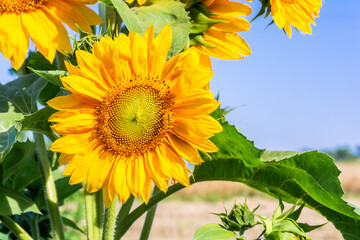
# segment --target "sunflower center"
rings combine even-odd
[[[288,5],[296,3],[298,0],[280,0],[282,4],[288,4]]]
[[[137,153],[143,153],[157,146],[162,140],[170,127],[170,120],[171,116],[170,107],[170,101],[164,98],[159,90],[150,86],[144,85],[137,85],[126,88],[116,88],[109,92],[102,104],[98,109],[98,124],[97,129],[101,139],[108,149],[122,154],[129,155]]]
[[[0,0],[0,12],[14,12],[19,13],[33,10],[38,8],[46,2],[48,0]]]

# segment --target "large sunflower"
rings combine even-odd
[[[194,47],[204,54],[218,58],[230,60],[237,60],[242,59],[246,56],[250,55],[251,51],[249,46],[243,38],[236,33],[241,32],[248,31],[250,27],[250,23],[244,18],[238,16],[246,16],[250,15],[252,11],[251,7],[246,4],[227,0],[202,0],[201,2],[192,6],[201,11],[203,9],[202,4],[206,6],[205,14],[207,14],[209,18],[220,22],[210,27],[207,31],[202,34],[202,37],[206,44],[199,44]]]
[[[319,17],[319,12],[322,5],[321,0],[270,0],[271,6],[271,15],[274,21],[278,26],[280,28],[285,30],[290,38],[292,37],[291,25],[295,28],[305,33],[311,34],[312,30],[310,24],[311,23],[315,26],[314,17]]]
[[[29,36],[33,41],[37,49],[51,62],[54,60],[56,50],[63,52],[72,52],[72,48],[65,28],[62,24],[62,22],[66,24],[75,31],[78,31],[76,24],[85,31],[92,32],[90,25],[95,25],[102,22],[101,18],[94,12],[83,4],[94,4],[98,0],[64,0],[60,1],[56,0],[0,0],[0,50],[7,59],[11,59],[12,66],[16,69],[19,69],[23,63],[27,55],[29,43]]]
[[[54,98],[47,103],[59,111],[50,117],[49,121],[58,122],[52,129],[63,136],[52,144],[51,150],[62,153],[59,160],[60,164],[68,164],[63,174],[71,175],[70,184],[75,184],[87,180],[87,191],[94,192],[102,188],[106,206],[109,206],[117,193],[121,202],[125,202],[131,194],[147,202],[150,196],[151,180],[163,191],[167,191],[168,181],[172,179],[189,187],[188,171],[183,158],[196,165],[202,162],[198,150],[205,152],[214,152],[218,149],[208,138],[221,131],[222,127],[217,121],[208,115],[219,106],[212,93],[205,89],[213,74],[205,64],[210,62],[201,60],[197,52],[190,49],[166,61],[167,54],[172,42],[172,32],[168,25],[153,39],[153,26],[147,30],[143,37],[131,31],[129,36],[122,34],[114,39],[106,37],[95,43],[92,54],[81,50],[75,52],[79,68],[66,63],[70,76],[62,78],[63,86],[73,94]]]

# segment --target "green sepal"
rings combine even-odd
[[[206,42],[203,38],[202,34],[191,34],[189,35],[190,41],[190,45],[195,46],[205,46],[209,48],[213,48],[217,47]]]
[[[219,20],[215,20],[208,17],[211,13],[207,13],[206,10],[207,10],[205,6],[202,4],[198,4],[205,7],[200,10],[198,8],[192,7],[188,10],[190,11],[189,15],[191,20],[190,21],[191,26],[190,31],[191,34],[198,34],[206,32],[209,28],[218,23],[226,23],[226,21]]]

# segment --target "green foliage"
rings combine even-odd
[[[134,13],[128,6],[125,2],[121,1],[113,0],[111,0],[111,2],[115,8],[119,15],[120,15],[128,30],[132,30],[142,35],[145,31],[146,30],[142,25],[140,21]],[[105,4],[107,2],[106,0]]]
[[[48,121],[49,117],[57,111],[49,107],[46,107],[30,115],[26,116],[25,116],[24,120],[22,123],[22,130],[26,131],[27,130],[32,131],[36,131],[42,133],[48,137],[49,139],[53,141],[57,139],[57,137],[52,130]]]
[[[211,140],[219,147],[219,151],[210,155],[212,160],[206,161],[201,165],[195,167],[193,174],[195,182],[216,180],[235,181],[245,183],[251,187],[276,197],[280,197],[289,202],[295,202],[300,199],[304,201],[307,206],[319,212],[335,225],[342,233],[345,239],[358,239],[353,237],[360,231],[360,217],[350,205],[342,199],[343,192],[338,179],[339,171],[330,157],[325,154],[314,151],[303,153],[286,158],[271,156],[276,160],[264,162],[260,160],[263,152],[254,147],[253,143],[249,141],[232,126],[225,122],[223,125],[224,131],[216,135]],[[218,111],[218,117],[221,117]],[[288,151],[285,155],[289,155]],[[265,156],[269,156],[268,152]]]
[[[173,35],[173,40],[171,48],[168,54],[168,58],[170,58],[181,52],[187,42],[190,31],[190,27],[189,18],[184,6],[181,2],[167,0],[155,1],[153,4],[139,7],[129,8],[124,2],[120,1],[112,0],[114,6],[124,22],[128,30],[132,30],[142,35],[149,26],[154,24],[154,34],[157,35],[166,25],[170,24]]]
[[[15,143],[13,148],[8,155],[3,163],[4,174],[3,183],[8,187],[16,191],[20,191],[26,187],[33,182],[40,178],[40,174],[39,170],[38,165],[35,158],[35,143],[28,141],[23,143],[19,142]]]
[[[0,113],[0,164],[4,160],[6,156],[9,152],[14,143],[15,143],[21,129],[21,125],[19,122],[24,118],[23,114],[14,112],[14,107],[10,105],[9,108],[8,112],[2,113]]]
[[[233,231],[229,230],[228,230],[219,224],[214,223],[210,223],[203,226],[197,229],[194,235],[193,240],[209,240],[228,239],[232,239],[237,238],[237,236]]]
[[[36,213],[41,214],[35,203],[30,199],[22,194],[17,192],[2,185],[0,185],[0,215],[10,215],[19,214],[27,212],[32,212]]]
[[[65,71],[59,70],[37,70],[30,67],[28,67],[31,71],[55,85],[60,86],[58,87],[63,87],[62,83],[60,79],[61,76],[65,76],[69,74]]]
[[[14,108],[14,111],[26,115],[33,113],[37,110],[36,102],[38,97],[40,93],[47,83],[47,81],[39,76],[33,73],[34,74],[28,74],[8,83],[5,85],[0,85],[0,112],[7,112],[9,109],[9,101]]]

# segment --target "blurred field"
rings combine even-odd
[[[205,224],[210,223],[220,223],[219,218],[211,213],[219,213],[224,212],[224,206],[230,210],[235,200],[236,201],[243,203],[246,199],[250,209],[254,208],[260,203],[260,208],[256,213],[270,217],[272,213],[278,205],[278,200],[254,190],[240,183],[224,182],[206,182],[204,183],[198,183],[175,194],[159,204],[157,210],[150,237],[151,240],[188,240],[192,239],[195,230]],[[340,180],[345,192],[345,199],[359,207],[360,205],[360,162],[355,163],[338,163],[337,165],[342,172],[340,176]],[[79,201],[79,192],[76,196],[72,197],[71,201],[61,209],[68,214],[68,217],[75,220],[81,228],[85,230],[85,223],[83,211],[84,204]],[[340,233],[334,228],[332,224],[328,223],[329,224],[308,234],[315,240],[336,240],[343,239]],[[305,222],[313,225],[325,223],[326,219],[316,212],[309,209],[304,209],[301,216],[301,222]],[[122,238],[126,240],[135,240],[139,239],[145,215],[141,217],[131,228],[127,234]],[[247,239],[254,239],[264,230],[260,227],[256,227],[252,230],[247,232]],[[80,235],[72,230],[67,229],[67,239],[86,239],[84,235]],[[134,206],[142,203],[136,200]],[[287,210],[289,205],[285,204]]]

